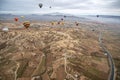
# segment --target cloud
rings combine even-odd
[[[120,9],[120,0],[113,0],[113,1],[110,5],[109,7],[111,8]]]
[[[119,14],[120,12],[120,0],[0,0],[0,11],[2,12],[6,11],[7,12],[13,12],[11,11],[15,12],[20,13],[18,12],[24,13],[22,12],[27,13],[44,13],[57,12],[72,13],[74,14],[76,12],[80,14],[81,12],[81,14],[84,13],[92,13],[92,12],[97,14],[100,13],[100,14],[104,13],[108,14],[112,14],[113,12]],[[40,9],[38,5],[39,3],[43,3],[43,8]],[[52,8],[50,9],[49,7],[51,6]]]

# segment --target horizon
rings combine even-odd
[[[10,14],[13,15],[42,15],[40,16],[45,15],[54,15],[52,16],[56,15],[55,16],[59,15],[63,16],[62,15],[74,16],[78,17],[76,16],[95,16],[99,14],[83,14],[77,15],[66,13],[54,12],[52,13],[46,13],[42,14],[36,13],[28,13],[30,14],[24,13],[0,13],[1,16],[1,14],[6,15]],[[120,16],[120,15],[118,15],[112,14],[114,15],[108,14],[102,14],[99,16]],[[55,13],[56,13],[56,14],[55,15]],[[57,15],[57,13],[58,13],[58,14]]]
[[[45,13],[21,13],[9,12],[1,12],[0,10],[0,14],[7,14],[20,15],[33,15],[31,14],[39,15],[43,15],[55,13],[61,13],[66,15],[67,14],[75,16],[79,16],[83,15],[87,16],[88,15],[100,15],[113,16],[120,16],[120,14],[77,14],[67,13],[57,12],[53,12],[49,13],[51,12]]]

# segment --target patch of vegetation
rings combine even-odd
[[[50,53],[50,46],[49,45],[47,46],[46,47],[42,49],[42,52],[46,55],[48,54],[46,53]]]
[[[2,57],[0,60],[0,68],[3,67],[5,66],[3,65],[7,65],[5,64],[10,62],[10,60],[9,59]]]
[[[117,72],[116,80],[120,80],[120,58],[114,58],[115,64],[115,65],[117,69],[116,74]]]
[[[97,61],[101,61],[101,58],[93,56],[92,57],[93,59]]]
[[[105,77],[102,78],[101,75],[104,75],[104,72],[102,72],[98,70],[95,67],[89,66],[86,69],[82,63],[84,61],[84,56],[81,56],[81,58],[73,58],[73,59],[68,59],[70,61],[71,64],[68,65],[71,67],[71,69],[74,69],[74,71],[80,72],[83,73],[84,76],[89,77],[91,80],[106,80],[105,78],[107,78],[106,76],[108,75],[105,75]],[[86,59],[86,57],[85,58]],[[83,60],[81,61],[81,60]],[[83,58],[83,59],[82,59]],[[106,74],[106,73],[105,74]]]
[[[6,55],[8,53],[13,53],[17,51],[18,49],[18,48],[14,46],[11,46],[7,47],[4,51],[0,51],[1,56],[2,55]]]
[[[2,43],[0,45],[0,50],[5,48],[7,46],[6,42]]]
[[[17,71],[17,78],[23,77],[22,76],[22,75],[28,65],[28,62],[30,62],[26,59],[22,59],[20,63],[20,65]]]
[[[80,67],[80,66],[77,66],[77,65],[76,66],[75,65],[71,65],[72,69],[74,69],[74,71],[80,72],[83,73],[83,75],[91,79],[91,80],[106,80],[106,78],[104,77],[99,76],[96,73],[100,72],[97,69],[89,68],[90,70],[88,70]],[[95,73],[94,72],[95,72]],[[94,74],[93,74],[94,73]]]
[[[0,80],[7,80],[7,77],[1,69],[0,70]]]
[[[11,53],[17,51],[17,48],[12,46],[7,50],[6,54],[7,53]]]
[[[46,65],[45,67],[46,63],[46,56],[42,56],[40,63],[39,62],[38,66],[33,73],[32,76],[41,76],[46,70]]]

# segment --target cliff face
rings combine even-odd
[[[96,32],[90,31],[84,30],[86,29],[76,28],[62,28],[58,27],[58,28],[43,27],[41,28],[33,29],[31,28],[27,30],[12,30],[9,32],[0,32],[0,77],[4,80],[13,80],[16,74],[19,79],[22,78],[27,78],[24,80],[28,80],[34,76],[40,76],[39,78],[43,80],[51,80],[53,79],[62,80],[66,78],[66,80],[72,80],[75,78],[79,80],[106,80],[108,76],[108,71],[109,69],[106,56],[103,53],[100,47],[99,46],[98,37],[96,36]],[[45,56],[44,60],[42,60],[44,55]],[[36,70],[40,68],[40,70]]]

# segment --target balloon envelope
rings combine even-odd
[[[63,17],[66,18],[66,16]]]
[[[24,18],[24,16],[21,16],[21,18]]]
[[[17,23],[18,19],[19,18],[14,18],[14,22],[15,20]]]
[[[63,21],[63,18],[60,19]]]
[[[39,3],[39,7],[42,8],[43,4],[41,3]]]
[[[99,17],[99,15],[95,15],[98,17]]]
[[[30,22],[29,21],[25,21],[23,24],[25,28],[31,27],[30,26]]]

